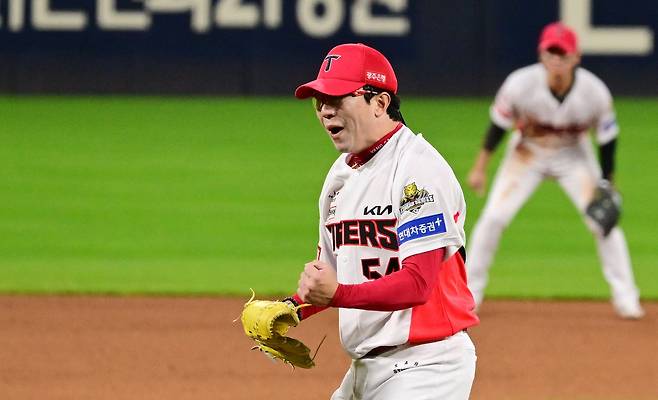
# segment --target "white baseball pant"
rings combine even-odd
[[[475,374],[476,359],[475,346],[466,332],[460,332],[441,341],[412,346],[404,345],[376,356],[353,360],[351,365],[340,386],[330,400],[398,400],[402,399],[425,400],[468,400]]]
[[[522,206],[543,180],[552,178],[556,179],[573,203],[583,216],[588,227],[594,233],[604,276],[611,289],[613,302],[621,304],[633,304],[639,302],[639,291],[635,284],[630,258],[624,234],[620,227],[615,227],[605,238],[597,225],[585,215],[585,208],[593,196],[594,191],[601,174],[589,137],[583,135],[571,146],[554,148],[536,145],[523,140],[519,133],[515,132],[509,142],[504,158],[497,173],[484,209],[473,230],[467,253],[468,260],[467,264],[468,284],[478,306],[482,303],[485,288],[488,281],[488,272],[502,233]]]

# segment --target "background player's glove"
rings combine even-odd
[[[297,306],[290,301],[280,301],[254,300],[255,295],[245,304],[241,316],[241,321],[246,335],[258,344],[251,349],[258,349],[274,359],[279,359],[294,366],[308,369],[315,365],[310,355],[310,349],[300,341],[289,337],[285,336],[291,326],[297,326],[300,321],[298,311],[301,306]]]
[[[604,236],[607,236],[618,221],[621,213],[621,197],[618,192],[614,189],[610,182],[606,180],[601,180],[597,186],[592,200],[586,208],[586,214],[599,225],[602,230]]]

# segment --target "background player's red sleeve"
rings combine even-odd
[[[318,306],[313,305],[300,308],[301,318],[303,320],[329,307],[326,306]],[[299,296],[296,292],[291,298],[298,304],[305,304],[303,300]]]
[[[376,311],[393,311],[400,310],[426,303],[438,277],[446,249],[442,248],[410,256],[403,260],[401,270],[376,280],[358,284],[348,285],[340,284],[330,304],[332,307],[353,308]]]

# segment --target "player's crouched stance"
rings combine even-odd
[[[614,174],[614,160],[618,131],[611,95],[605,84],[595,75],[581,67],[576,34],[562,23],[551,23],[544,28],[538,45],[539,63],[516,70],[503,83],[490,110],[492,122],[481,150],[468,178],[469,185],[480,194],[485,191],[486,167],[493,152],[508,129],[514,130],[483,211],[474,228],[470,242],[468,271],[469,286],[479,306],[483,300],[490,266],[503,231],[542,181],[549,179],[555,179],[580,211],[595,237],[604,276],[610,287],[613,306],[620,317],[628,319],[638,319],[644,316],[633,274],[628,249],[623,231],[616,223],[619,216],[618,197],[610,184]],[[599,146],[600,166],[597,164],[588,131],[594,131]]]
[[[466,284],[464,242],[465,202],[461,188],[448,163],[421,135],[414,134],[404,123],[399,107],[396,76],[388,60],[379,51],[361,44],[345,44],[333,48],[323,60],[316,79],[297,88],[296,98],[314,98],[315,111],[324,131],[341,154],[327,175],[320,197],[319,245],[317,258],[306,265],[301,275],[297,292],[289,301],[313,305],[298,309],[302,320],[328,307],[338,307],[341,344],[354,361],[332,399],[415,399],[467,399],[474,379],[476,359],[475,348],[465,330],[479,322],[473,311],[475,304]]]

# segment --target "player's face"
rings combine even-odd
[[[367,91],[359,90],[344,96],[332,96],[316,93],[314,101],[315,101],[316,114],[322,125],[338,151],[343,152],[357,153],[365,149],[372,144],[368,134],[371,130],[372,119],[373,99],[369,104],[362,97]]]
[[[540,51],[540,61],[545,67],[549,76],[549,81],[558,80],[570,80],[571,78],[573,69],[579,64],[580,60],[579,54],[567,54],[562,50],[558,48],[548,48],[550,49]]]

